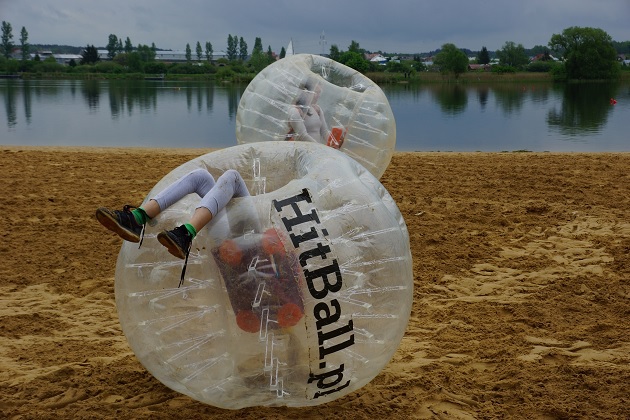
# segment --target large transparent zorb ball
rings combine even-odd
[[[170,172],[150,191],[149,198],[192,170],[204,167],[216,178],[227,169],[237,169],[245,179],[252,196],[233,199],[194,239],[183,286],[178,287],[183,261],[171,256],[155,237],[158,232],[186,223],[200,200],[191,194],[161,213],[148,228],[142,245],[125,242],[118,258],[115,283],[116,302],[123,331],[138,359],[157,379],[174,390],[211,405],[233,409],[250,406],[308,406],[328,402],[363,387],[381,371],[396,351],[407,325],[413,294],[412,264],[407,227],[393,199],[375,177],[343,153],[321,145],[296,142],[269,142],[236,146],[201,156]]]
[[[396,138],[395,120],[389,102],[380,87],[359,72],[326,57],[307,54],[299,54],[279,60],[267,67],[257,75],[247,87],[240,100],[236,120],[236,136],[239,144],[265,141],[301,141],[316,142],[337,148],[361,164],[376,177],[380,178],[388,166],[395,148]],[[305,133],[296,128],[304,126],[309,130]]]

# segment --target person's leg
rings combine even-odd
[[[179,286],[183,284],[187,263],[189,253],[191,248],[192,242],[198,231],[208,224],[227,204],[233,197],[245,197],[250,195],[245,183],[238,171],[234,170],[228,170],[218,178],[216,184],[203,197],[199,205],[196,209],[189,222],[174,229],[169,231],[166,230],[159,233],[157,237],[159,242],[164,245],[171,254],[177,257],[185,260],[181,275]]]
[[[180,258],[185,258],[189,250],[192,240],[200,230],[208,224],[227,204],[233,198],[250,196],[250,194],[244,181],[238,171],[234,170],[228,170],[218,178],[215,185],[204,195],[189,222],[170,231],[164,231],[158,234],[158,240],[168,249],[171,254]]]
[[[202,198],[207,195],[215,185],[215,181],[211,174],[206,169],[196,169],[183,176],[148,201],[143,207],[149,217],[152,218],[184,197],[189,194],[195,193]]]
[[[220,176],[217,181],[215,186],[205,195],[204,195],[191,220],[191,224],[198,230],[204,227],[219,211],[223,209],[232,198],[244,197],[251,196],[242,177],[238,171],[230,169]],[[210,215],[210,219],[206,219],[207,215],[209,211]],[[202,210],[206,209],[208,212]]]
[[[167,208],[188,194],[196,193],[201,197],[205,196],[215,184],[215,180],[206,169],[196,169],[177,180],[142,206],[137,208],[125,205],[122,211],[103,208],[97,209],[96,216],[99,222],[125,240],[133,242],[140,242],[144,226],[150,219],[155,217],[163,210]]]

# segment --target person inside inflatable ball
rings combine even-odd
[[[403,335],[410,311],[413,292],[412,264],[407,229],[394,201],[377,179],[346,154],[312,142],[275,141],[227,148],[198,158],[172,171],[152,189],[138,209],[125,206],[121,210],[97,209],[97,219],[125,239],[116,265],[115,294],[122,329],[137,358],[155,378],[174,390],[204,403],[231,409],[256,406],[312,406],[332,401],[363,387],[377,375],[390,360]],[[182,256],[182,251],[191,252],[184,285],[176,289],[183,261],[168,254]]]
[[[196,169],[183,176],[152,198],[143,207],[134,207],[126,204],[122,210],[117,210],[101,207],[96,210],[96,218],[104,227],[117,234],[124,240],[142,244],[146,224],[162,212],[188,194],[196,193],[201,199],[188,223],[183,224],[172,230],[164,230],[157,235],[158,241],[165,246],[170,254],[185,261],[179,285],[183,283],[187,263],[193,240],[199,231],[210,222],[215,215],[234,197],[246,197],[251,195],[242,177],[238,171],[231,169],[226,171],[215,181],[214,177],[205,169]],[[234,258],[235,251],[231,249],[229,242],[222,251],[225,259]],[[264,241],[273,243],[275,238],[264,238]]]
[[[314,76],[310,76],[306,80],[300,87],[300,92],[294,104],[289,107],[288,116],[289,130],[286,136],[285,140],[290,141],[307,141],[325,144],[336,149],[340,149],[344,141],[342,128],[334,127],[329,131],[324,112],[318,102],[318,100],[322,92],[322,84],[320,79]]]

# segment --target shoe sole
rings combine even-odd
[[[158,234],[157,238],[160,243],[167,248],[168,252],[172,255],[176,257],[181,259],[185,259],[185,255],[179,246],[166,234],[166,233],[162,232]]]
[[[136,243],[140,243],[140,237],[121,226],[116,219],[107,212],[99,208],[96,212],[96,217],[99,222],[106,228],[111,231],[115,233],[123,239],[130,242]]]

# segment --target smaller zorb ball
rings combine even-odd
[[[194,239],[183,284],[178,288],[183,261],[172,256],[156,239],[157,233],[188,221],[200,199],[191,193],[156,217],[146,229],[143,244],[124,242],[117,261],[115,284],[116,303],[123,331],[138,360],[160,381],[174,390],[211,405],[233,409],[251,406],[310,406],[328,402],[361,388],[375,377],[390,360],[402,339],[410,314],[413,292],[412,264],[407,227],[393,199],[377,179],[356,162],[336,149],[310,143],[281,141],[241,145],[206,154],[183,165],[166,175],[147,196],[151,197],[191,170],[208,170],[216,179],[229,168],[240,171],[252,196],[232,199]]]
[[[239,103],[236,120],[236,135],[238,144],[268,141],[306,141],[315,142],[337,148],[361,164],[375,177],[380,178],[388,166],[395,148],[396,138],[396,127],[392,110],[384,93],[377,84],[357,71],[328,58],[316,55],[300,54],[278,60],[264,69],[250,83],[243,94]],[[302,121],[309,130],[308,135],[296,132],[295,128]],[[323,122],[320,129],[318,115]]]

